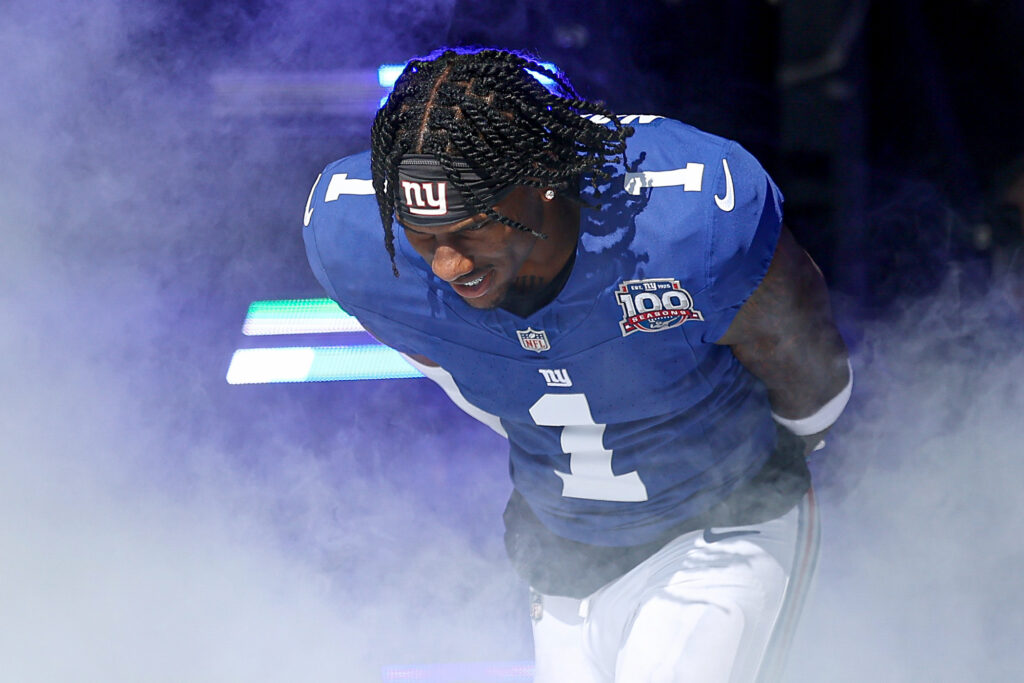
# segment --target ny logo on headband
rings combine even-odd
[[[424,216],[443,216],[448,213],[447,198],[447,182],[418,182],[402,180],[400,185],[404,191],[405,203],[410,214]]]

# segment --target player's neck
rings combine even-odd
[[[568,279],[575,256],[579,233],[579,203],[557,197],[545,212],[544,234],[549,238],[545,240],[538,240],[528,260],[518,274],[501,307],[523,317],[550,303],[558,294]]]

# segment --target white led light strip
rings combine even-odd
[[[407,64],[385,64],[378,67],[378,82],[381,87],[390,90],[394,87],[395,83],[405,68]],[[539,82],[547,87],[553,86],[554,82],[549,76],[531,70],[530,72]],[[558,69],[553,63],[547,62],[540,62],[539,65],[552,72],[558,73]]]
[[[226,377],[229,384],[253,384],[409,378],[423,377],[420,373],[403,359],[399,353],[387,347],[376,345],[237,349],[234,353]]]

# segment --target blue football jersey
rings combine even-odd
[[[715,344],[762,279],[772,259],[781,226],[782,195],[758,162],[736,143],[666,118],[629,116],[622,119],[636,129],[627,146],[627,166],[608,169],[613,175],[595,189],[583,180],[580,236],[571,273],[555,300],[524,318],[503,309],[477,310],[467,305],[413,250],[395,224],[398,279],[393,276],[371,181],[368,151],[330,164],[315,184],[306,209],[304,237],[312,269],[330,296],[388,345],[404,353],[424,355],[448,370],[467,401],[500,419],[510,441],[510,477],[541,523],[560,537],[606,547],[654,542],[679,521],[702,513],[756,473],[768,458],[776,435],[763,385],[741,366],[729,348]]]

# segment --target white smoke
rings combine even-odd
[[[1024,655],[1015,642],[1024,627],[1024,597],[1019,590],[1019,567],[1024,555],[1024,500],[1021,496],[1024,398],[1020,380],[1024,372],[1024,328],[998,287],[982,297],[961,298],[955,276],[936,296],[908,304],[896,320],[866,324],[855,358],[857,397],[833,443],[837,463],[827,462],[828,450],[816,464],[826,474],[818,488],[823,510],[823,546],[816,587],[805,613],[797,646],[790,659],[790,681],[990,681],[1015,679],[1024,668]]]
[[[209,116],[202,75],[219,66],[292,70],[394,61],[435,47],[451,2],[362,4],[221,3],[200,23],[181,4],[12,0],[0,9],[0,472],[0,678],[15,681],[376,681],[384,664],[529,658],[528,626],[521,588],[502,557],[499,515],[507,488],[500,440],[444,407],[434,388],[275,388],[273,394],[225,386],[223,374],[243,311],[247,301],[313,283],[301,259],[296,223],[310,182],[325,161],[355,149],[327,149],[272,136],[248,122],[217,122]],[[951,294],[915,304],[899,320],[867,325],[856,349],[857,393],[830,447],[816,464],[825,531],[820,573],[789,665],[792,681],[1011,680],[1024,666],[1016,638],[1024,629],[1019,573],[1022,545],[1022,355],[996,318],[1002,304],[995,292],[986,300],[956,303]],[[269,219],[283,223],[276,237],[255,229]],[[282,178],[282,158],[303,167]]]
[[[15,681],[377,681],[383,664],[525,657],[528,640],[517,614],[523,595],[502,557],[499,516],[508,485],[498,439],[464,421],[466,436],[453,446],[437,435],[438,410],[411,411],[413,402],[441,402],[432,387],[362,389],[278,388],[275,393],[225,385],[223,374],[248,300],[315,285],[303,261],[297,222],[309,183],[326,160],[355,149],[317,149],[318,159],[247,121],[218,121],[210,115],[205,76],[220,66],[306,68],[313,56],[297,54],[299,43],[319,45],[330,68],[361,66],[387,50],[405,56],[425,49],[370,21],[370,8],[353,3],[303,8],[267,6],[252,14],[225,3],[199,23],[178,3],[64,2],[6,2],[0,12],[0,224],[4,237],[0,258],[0,521],[0,679]],[[472,484],[440,474],[422,483],[401,478],[449,458],[468,461]],[[465,535],[459,511],[471,505],[489,517],[487,534]],[[444,9],[435,3],[407,3],[405,12]],[[406,402],[409,420],[393,416]],[[283,159],[297,166],[282,177]]]

